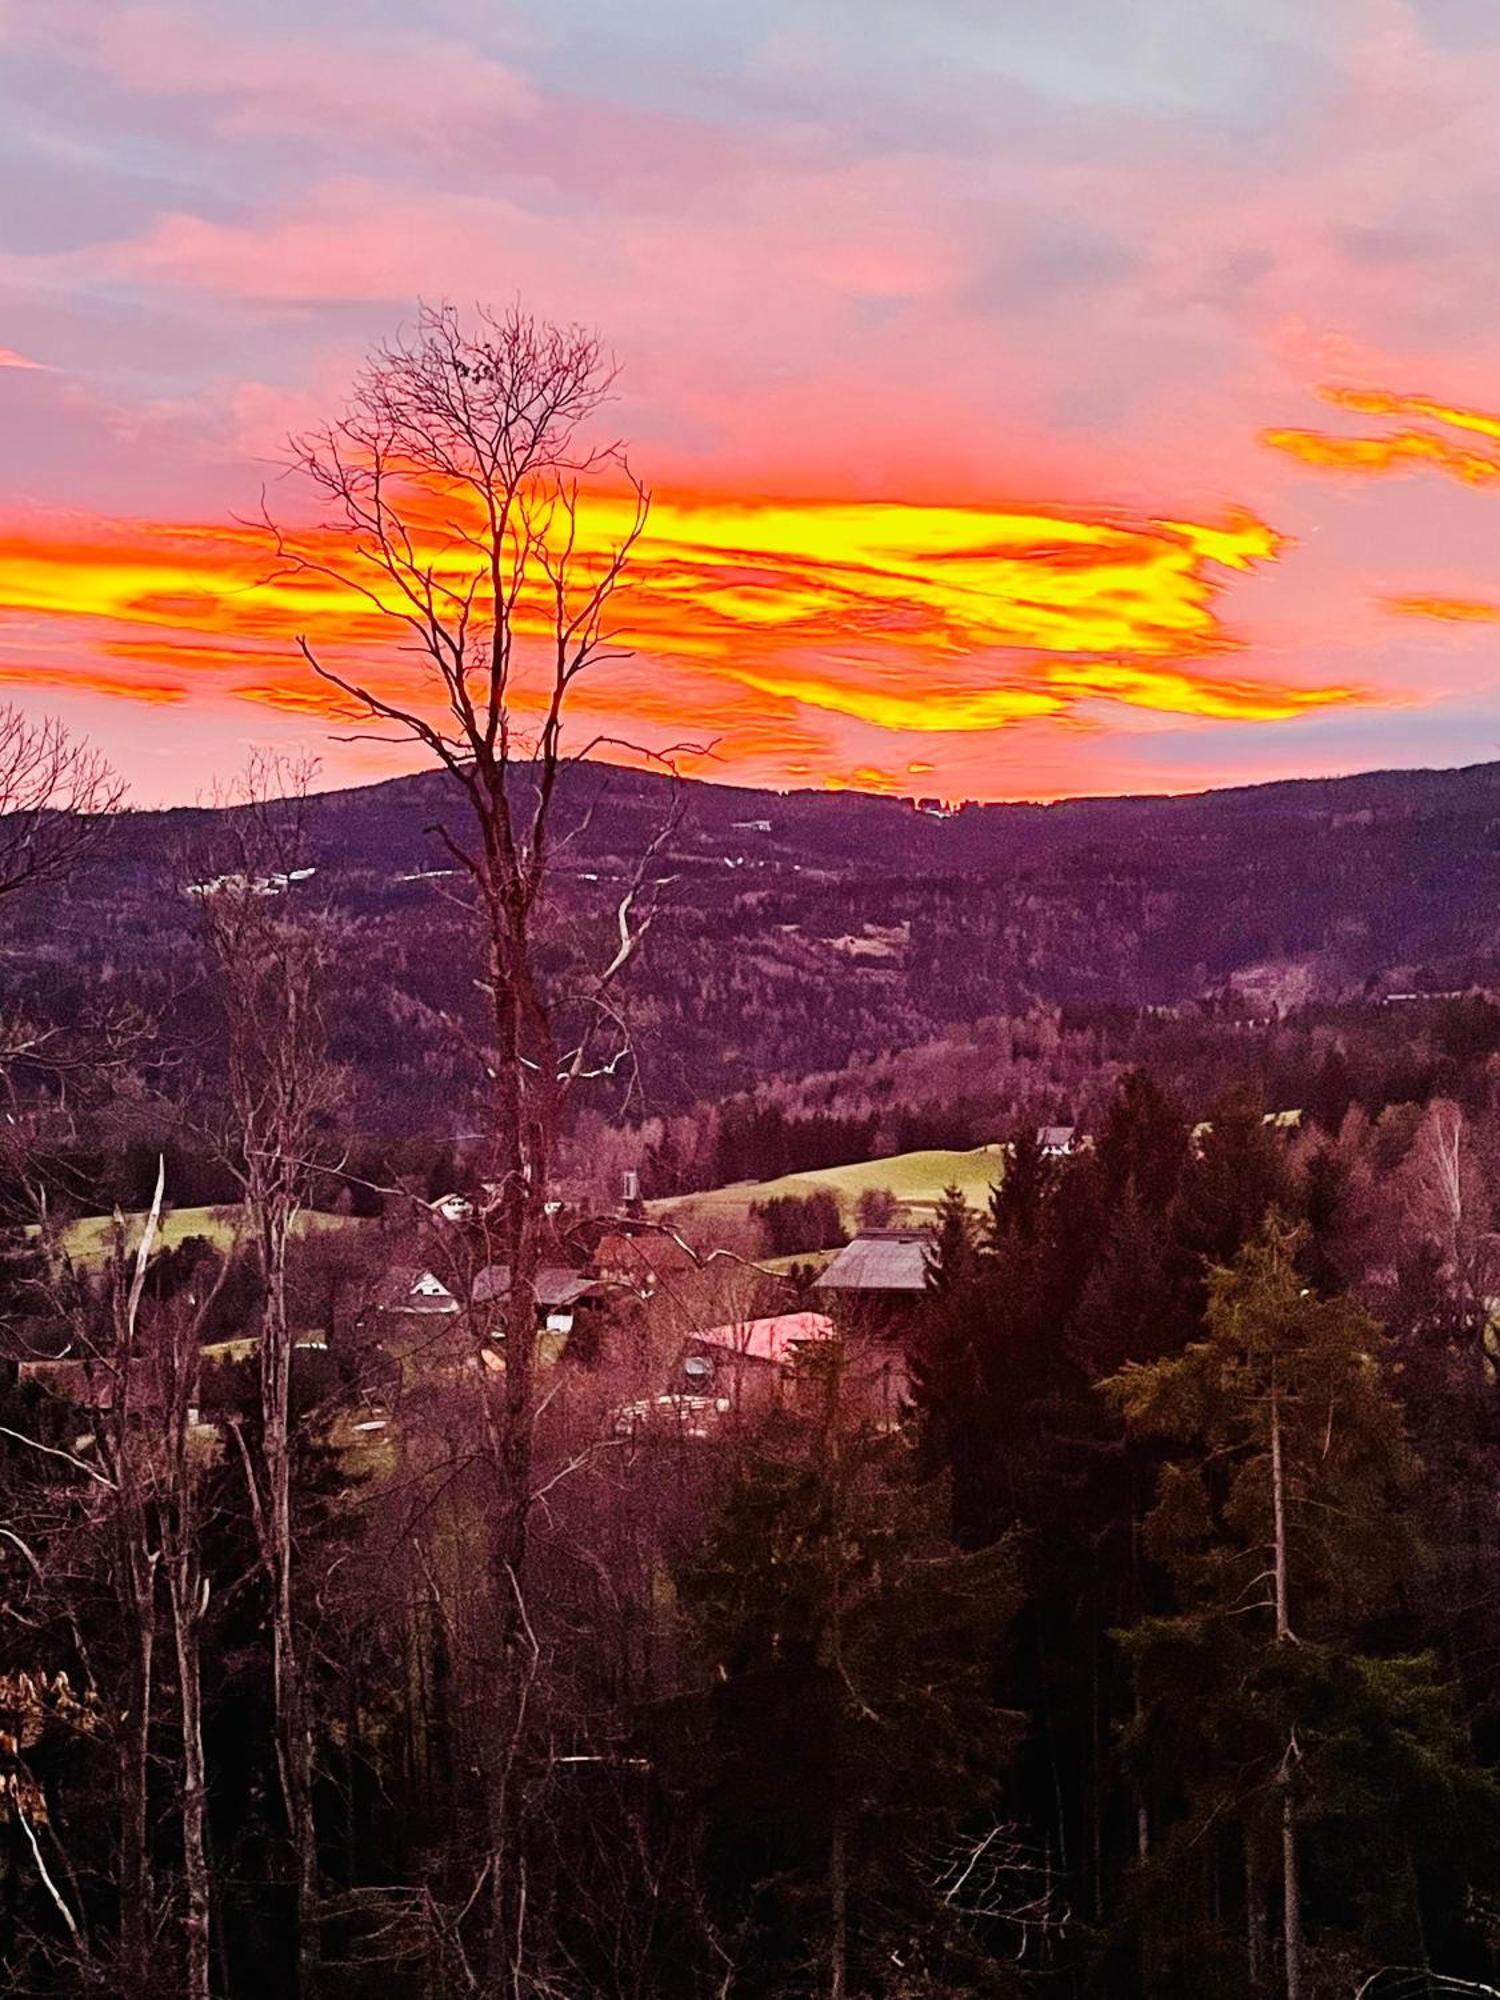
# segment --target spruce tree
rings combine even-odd
[[[1474,1769],[1448,1693],[1430,1657],[1386,1657],[1373,1646],[1420,1560],[1402,1505],[1416,1475],[1396,1404],[1381,1376],[1379,1330],[1350,1299],[1316,1297],[1298,1269],[1303,1238],[1276,1220],[1229,1265],[1212,1273],[1206,1337],[1175,1357],[1129,1367],[1102,1385],[1135,1433],[1170,1445],[1146,1528],[1147,1549],[1171,1576],[1177,1608],[1142,1620],[1125,1636],[1139,1704],[1128,1747],[1148,1800],[1137,1923],[1145,1991],[1154,1996],[1264,1994],[1312,2000],[1335,1965],[1425,1962],[1425,1911],[1452,1901],[1496,1812],[1495,1788]]]
[[[994,1838],[1002,1819],[999,1785],[1013,1726],[992,1700],[993,1658],[1018,1596],[1012,1550],[1004,1543],[975,1556],[959,1553],[943,1531],[941,1495],[920,1479],[909,1439],[880,1430],[852,1407],[848,1362],[838,1346],[820,1357],[802,1402],[778,1407],[735,1448],[704,1546],[678,1580],[710,1672],[705,1790],[709,1871],[721,1922],[738,1940],[742,1992],[952,1996],[1010,1991],[1002,1959],[1016,1944],[999,1913],[1008,1896],[986,1861],[982,1905],[955,1883],[954,1856]]]

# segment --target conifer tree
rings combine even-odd
[[[1424,1905],[1451,1899],[1473,1841],[1494,1820],[1495,1790],[1474,1771],[1448,1695],[1430,1657],[1383,1657],[1370,1646],[1420,1559],[1400,1505],[1417,1472],[1379,1366],[1380,1333],[1350,1299],[1315,1297],[1297,1267],[1302,1237],[1273,1218],[1230,1267],[1212,1273],[1206,1338],[1155,1364],[1133,1364],[1102,1386],[1136,1433],[1171,1445],[1146,1526],[1147,1549],[1172,1577],[1177,1609],[1140,1621],[1126,1637],[1139,1703],[1129,1748],[1152,1805],[1140,1922],[1145,1990],[1156,1996],[1212,1992],[1313,2000],[1329,1960],[1423,1962]]]
[[[954,1856],[1000,1833],[998,1786],[1012,1725],[991,1701],[992,1660],[1018,1595],[1009,1545],[966,1557],[945,1538],[939,1495],[918,1480],[910,1441],[877,1428],[854,1408],[848,1360],[837,1346],[821,1358],[807,1403],[774,1410],[737,1448],[704,1546],[679,1582],[709,1668],[708,1868],[724,1923],[740,1940],[743,1991],[776,1993],[941,1995],[1006,1991],[997,1953],[1015,1943],[1004,1927],[1013,1902],[988,1859],[978,1869],[982,1898],[954,1885]]]

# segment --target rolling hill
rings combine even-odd
[[[967,1150],[924,1150],[806,1173],[789,1174],[757,1183],[741,1183],[697,1194],[648,1203],[648,1211],[659,1214],[670,1213],[689,1229],[695,1221],[710,1223],[749,1216],[755,1205],[781,1197],[802,1197],[825,1190],[837,1198],[846,1228],[853,1225],[859,1196],[869,1189],[889,1190],[911,1217],[932,1210],[948,1187],[957,1186],[972,1207],[982,1208],[1003,1170],[1003,1153],[998,1143]]]
[[[1207,996],[1251,1014],[1297,1000],[1500,984],[1500,763],[1449,771],[1388,772],[1170,797],[964,807],[942,816],[887,798],[688,784],[658,865],[665,887],[661,915],[628,992],[641,1083],[633,1108],[668,1111],[942,1036],[960,1023],[1033,1009],[1162,1006]],[[449,780],[432,773],[323,796],[311,821],[308,878],[292,892],[338,919],[335,1045],[355,1088],[352,1117],[366,1132],[458,1132],[469,1124],[473,1074],[453,1024],[479,1024],[470,934],[432,828],[459,811]],[[101,995],[133,998],[162,1017],[176,1051],[211,1061],[218,1014],[197,941],[197,903],[182,890],[217,829],[212,811],[127,814],[98,863],[45,905],[8,913],[7,997],[37,1018],[67,1020]],[[570,773],[560,809],[577,836],[564,850],[556,920],[577,933],[608,932],[624,869],[664,820],[669,780],[588,765]]]

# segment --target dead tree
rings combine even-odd
[[[206,1838],[207,1796],[201,1665],[201,1631],[209,1600],[209,1583],[204,1571],[200,1515],[200,1489],[203,1472],[218,1449],[217,1439],[199,1424],[202,1310],[192,1312],[175,1303],[163,1314],[150,1355],[162,1422],[162,1490],[157,1509],[161,1564],[165,1579],[177,1674],[181,1754],[181,1830],[183,1857],[185,1963],[184,2000],[208,2000],[210,1988],[211,1879]]]
[[[124,798],[124,786],[101,755],[54,719],[30,720],[12,705],[0,705],[0,901],[24,891],[56,886],[96,852]]]
[[[124,801],[124,786],[102,756],[55,719],[31,720],[10,704],[0,704],[0,909],[6,916],[33,896],[53,893],[102,849]],[[136,1007],[113,1000],[66,1021],[35,1021],[8,1001],[0,1002],[0,1085],[15,1110],[26,1103],[35,1085],[54,1109],[79,1088],[98,1083],[136,1058],[145,1044],[150,1026]],[[29,1121],[8,1120],[8,1150]]]
[[[206,1600],[198,1501],[199,1480],[212,1449],[198,1432],[196,1408],[201,1332],[223,1274],[198,1303],[178,1301],[156,1315],[144,1311],[148,1266],[158,1235],[165,1186],[161,1172],[139,1243],[127,1245],[124,1219],[116,1217],[113,1250],[101,1295],[84,1286],[65,1300],[73,1329],[72,1389],[82,1388],[91,1428],[75,1451],[10,1429],[7,1438],[76,1475],[64,1502],[67,1527],[49,1537],[48,1563],[33,1562],[45,1605],[49,1597],[71,1639],[85,1679],[74,1720],[84,1733],[97,1733],[103,1716],[116,1717],[119,1921],[117,1974],[120,1991],[168,1991],[177,1986],[160,1963],[162,1927],[176,1895],[164,1886],[156,1839],[153,1782],[161,1723],[177,1741],[181,1831],[185,1996],[208,2000],[211,1885],[205,1830],[206,1800],[199,1631]],[[90,1990],[115,1980],[87,1927],[85,1902],[70,1866],[55,1877],[27,1820],[46,1824],[46,1800],[23,1771],[10,1781],[43,1890],[64,1929],[68,1959],[80,1984]],[[69,1540],[114,1606],[122,1648],[118,1682],[98,1688],[66,1577]],[[175,1704],[166,1704],[157,1665],[163,1631],[160,1607],[164,1584],[175,1656]],[[53,1706],[74,1701],[65,1674],[53,1678]],[[23,1551],[26,1543],[7,1527],[7,1538]]]
[[[212,858],[220,865],[199,884],[207,939],[219,973],[224,1004],[230,1130],[228,1151],[241,1181],[248,1236],[258,1264],[262,1290],[259,1350],[259,1452],[244,1455],[252,1512],[270,1595],[276,1755],[296,1885],[299,1977],[304,1998],[317,1988],[319,1871],[314,1805],[314,1744],[303,1657],[295,1611],[291,1470],[290,1396],[294,1338],[288,1307],[287,1252],[299,1214],[309,1205],[318,1145],[338,1096],[338,1078],[327,1060],[322,988],[327,968],[326,941],[317,924],[303,919],[289,901],[303,871],[306,771],[254,762],[228,818],[227,846]]]
[[[530,1651],[522,1591],[537,1409],[535,1291],[565,1096],[581,1078],[619,1065],[624,1053],[613,991],[650,925],[661,886],[657,858],[666,828],[639,857],[612,910],[612,937],[596,961],[548,978],[542,967],[554,857],[571,832],[559,822],[560,789],[570,764],[610,746],[607,738],[564,742],[569,696],[582,675],[622,655],[612,614],[649,502],[616,444],[590,444],[584,435],[610,394],[614,371],[595,335],[510,312],[480,312],[470,325],[449,306],[421,311],[415,333],[375,350],[343,417],[294,443],[295,465],[327,509],[319,528],[301,536],[272,528],[282,563],[342,587],[401,642],[396,683],[300,644],[310,666],[348,700],[349,713],[417,741],[452,778],[466,805],[467,832],[439,831],[472,890],[483,954],[492,1195],[482,1214],[484,1256],[509,1271],[504,1300],[470,1317],[493,1490],[490,1566],[500,1679],[511,1693],[507,1740],[520,1726]],[[519,1986],[524,1944],[513,1807],[514,1741],[496,1758],[497,1820],[488,1861],[511,1988]],[[605,478],[629,495],[623,529],[601,544],[587,532],[585,486]]]

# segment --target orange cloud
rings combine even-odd
[[[236,698],[271,708],[284,713],[316,717],[332,722],[347,724],[360,718],[361,710],[326,683],[307,677],[295,682],[261,682],[234,685],[232,691]]]
[[[1345,436],[1304,429],[1275,429],[1262,431],[1262,442],[1320,469],[1342,472],[1382,474],[1413,463],[1427,463],[1469,484],[1480,486],[1500,479],[1500,461],[1458,447],[1434,433],[1405,430],[1383,438]]]
[[[1438,402],[1431,398],[1418,395],[1404,395],[1382,390],[1356,390],[1325,384],[1317,390],[1321,397],[1333,405],[1364,414],[1415,416],[1471,431],[1500,441],[1500,417]]]
[[[904,780],[877,767],[861,766],[845,774],[830,774],[824,777],[824,789],[831,791],[844,791],[849,790],[884,796],[897,796],[906,789]]]
[[[1418,616],[1449,622],[1500,622],[1500,605],[1486,600],[1430,596],[1397,596],[1381,599],[1387,608],[1403,615]]]
[[[38,664],[0,664],[0,684],[45,688],[137,701],[153,705],[169,705],[187,700],[187,692],[181,685],[145,679],[114,677],[93,670],[85,665],[75,671]]]
[[[1500,457],[1456,442],[1434,430],[1407,427],[1382,435],[1348,435],[1309,429],[1269,429],[1261,432],[1261,442],[1318,468],[1338,472],[1382,474],[1417,464],[1428,465],[1474,487],[1500,481]],[[1331,405],[1361,414],[1420,418],[1500,443],[1500,417],[1444,403],[1428,396],[1321,385],[1316,393]]]
[[[786,717],[799,703],[900,732],[990,731],[1023,721],[1071,716],[1081,702],[1107,701],[1168,714],[1263,722],[1369,698],[1346,684],[1311,687],[1201,666],[1239,647],[1220,609],[1227,578],[1275,561],[1284,542],[1267,524],[1240,510],[1215,523],[1017,508],[918,506],[877,502],[726,500],[670,494],[655,499],[619,607],[620,643],[675,667],[699,698],[710,683]],[[296,668],[294,646],[301,634],[330,666],[355,668],[385,692],[420,701],[423,679],[387,615],[344,581],[370,576],[346,541],[312,529],[301,544],[332,576],[273,562],[265,537],[255,526],[76,520],[63,527],[0,527],[0,618],[86,635],[109,658],[181,668],[197,686],[305,714],[345,714],[327,690]],[[416,494],[412,517],[424,560],[458,584],[474,562],[473,545],[451,525],[453,498]],[[630,525],[627,501],[604,493],[589,501],[583,524],[596,552],[613,545]],[[544,604],[521,605],[522,631],[545,630]],[[668,698],[671,719],[691,731],[696,712]]]

